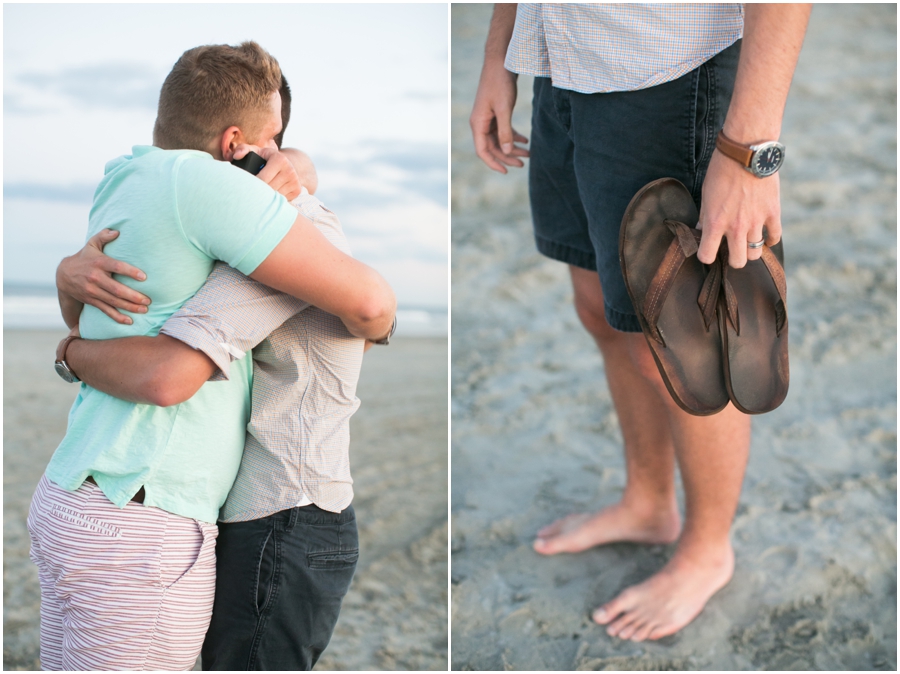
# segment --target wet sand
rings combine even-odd
[[[351,457],[356,494],[354,502],[360,529],[360,562],[333,638],[317,666],[318,670],[446,670],[447,664],[447,345],[446,340],[398,338],[388,347],[375,347],[366,355],[358,392],[363,404],[351,423]],[[32,492],[56,446],[65,433],[67,413],[77,391],[53,372],[51,359],[61,335],[54,331],[5,331],[4,342],[4,670],[39,670],[39,591],[36,568],[28,559],[29,544],[25,521]]]
[[[620,499],[625,479],[620,433],[596,347],[575,316],[567,268],[534,252],[524,170],[493,174],[475,157],[467,122],[477,84],[491,5],[454,5],[452,12],[452,531],[452,668],[459,670],[648,670],[677,669],[896,670],[896,381],[896,5],[816,5],[789,102],[782,137],[787,149],[782,185],[786,270],[789,290],[791,390],[782,408],[755,419],[750,461],[732,536],[738,563],[733,581],[714,596],[700,616],[678,634],[655,642],[633,643],[615,639],[589,620],[591,610],[664,566],[675,546],[609,545],[578,554],[543,558],[530,548],[536,530],[568,513],[597,510]],[[520,77],[514,127],[529,136],[531,78]]]

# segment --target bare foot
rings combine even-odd
[[[677,540],[681,527],[680,517],[674,503],[668,508],[662,510],[633,508],[621,502],[595,513],[574,514],[556,521],[540,530],[533,545],[535,551],[541,554],[550,555],[565,552],[571,553],[583,551],[595,546],[615,542],[633,542],[653,544],[667,544]]]
[[[610,635],[634,641],[653,640],[673,634],[691,622],[702,610],[712,595],[727,584],[733,575],[735,557],[729,543],[726,550],[710,555],[703,561],[689,560],[678,554],[659,572],[644,582],[626,589],[611,601],[598,608],[593,615],[594,622],[609,626],[607,631]]]

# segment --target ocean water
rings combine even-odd
[[[22,285],[16,286],[6,285],[4,289],[3,300],[3,326],[4,330],[15,329],[42,329],[65,330],[66,326],[61,318],[55,289],[51,287]],[[397,314],[398,327],[395,337],[446,337],[448,333],[448,313],[446,309],[427,307],[399,307]]]

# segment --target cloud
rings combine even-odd
[[[400,191],[417,194],[442,206],[447,206],[448,173],[447,168],[448,154],[447,147],[438,143],[422,143],[403,141],[371,141],[363,144],[352,154],[324,155],[314,158],[319,169],[339,170],[348,174],[351,180],[369,178],[382,167],[388,167],[396,170],[390,181]],[[396,196],[364,189],[341,187],[328,192],[333,195],[353,204],[379,205],[396,200]]]
[[[447,206],[448,202],[448,183],[446,175],[446,170],[442,175],[433,175],[429,174],[407,179],[405,182],[405,188],[422,196],[442,206]]]
[[[54,202],[81,203],[92,203],[97,184],[84,183],[65,185],[58,185],[21,182],[23,183],[4,183],[3,190],[4,199],[24,199]]]
[[[145,65],[133,63],[111,63],[69,68],[54,73],[40,72],[27,72],[16,76],[16,82],[26,90],[53,93],[66,97],[86,107],[103,107],[116,109],[133,108],[156,110],[160,88],[164,79],[158,71]]]
[[[54,108],[46,106],[30,104],[24,101],[22,96],[13,93],[5,92],[3,98],[3,110],[5,115],[37,115],[55,111]]]
[[[330,188],[325,185],[316,194],[328,203],[340,204],[345,208],[378,208],[397,203],[403,197],[398,197],[398,193],[416,194],[429,200],[440,206],[446,207],[448,202],[446,177],[424,175],[413,177],[403,178],[394,185],[397,189],[390,192],[371,189],[364,187],[343,186]]]
[[[349,209],[361,210],[366,209],[378,209],[391,205],[397,201],[397,196],[386,192],[363,188],[344,187],[330,188],[324,186],[315,194],[327,204],[334,204],[342,210]]]
[[[447,169],[447,147],[438,145],[425,143],[406,146],[393,147],[380,150],[372,157],[371,161],[383,163],[411,172],[439,172],[446,175]]]

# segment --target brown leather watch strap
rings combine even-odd
[[[735,160],[745,167],[749,167],[754,153],[754,151],[748,147],[735,142],[727,138],[721,130],[716,139],[716,148],[725,155]]]
[[[81,337],[73,335],[65,338],[57,350],[57,357],[56,362],[65,362],[66,354],[69,344],[73,341]]]

